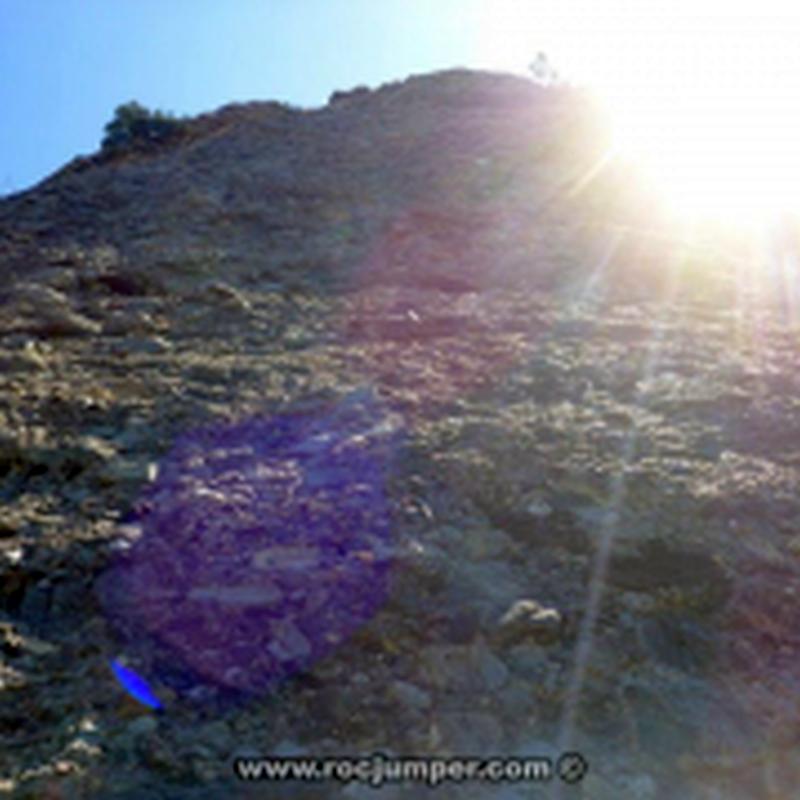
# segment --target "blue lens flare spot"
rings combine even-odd
[[[117,660],[111,660],[110,664],[119,682],[128,693],[139,702],[153,709],[162,709],[163,705],[158,698],[153,692],[145,680],[132,670],[123,666]]]

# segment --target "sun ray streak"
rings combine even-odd
[[[577,708],[585,680],[586,672],[594,643],[594,630],[599,612],[611,550],[616,533],[619,517],[619,509],[625,501],[626,490],[624,472],[634,456],[638,437],[635,430],[631,430],[624,441],[620,456],[623,467],[612,479],[609,504],[602,522],[597,551],[587,597],[586,608],[579,631],[572,672],[567,690],[564,711],[562,716],[558,747],[562,753],[572,749]],[[557,787],[556,800],[560,800],[560,792]]]
[[[798,265],[796,256],[787,254],[782,257],[782,272],[783,280],[786,291],[785,319],[784,320],[786,324],[795,325],[798,320]]]
[[[615,155],[614,150],[609,149],[598,158],[594,159],[588,167],[573,170],[552,189],[538,205],[533,216],[541,216],[544,212],[552,210],[556,205],[560,201],[573,199],[583,191],[591,182],[595,180]],[[565,127],[566,132],[570,130],[570,124]],[[574,121],[571,125],[577,125]]]
[[[603,279],[606,274],[609,263],[617,251],[625,236],[625,232],[621,230],[613,230],[610,234],[604,251],[591,272],[580,290],[580,294],[576,299],[580,304],[598,296]]]
[[[609,560],[618,528],[620,509],[624,506],[627,492],[626,473],[636,454],[639,433],[632,426],[624,438],[620,451],[620,471],[610,478],[608,506],[600,526],[597,549],[587,595],[586,608],[579,630],[572,671],[568,685],[560,726],[558,748],[561,753],[573,749],[575,726],[578,705],[586,677],[586,673],[594,644],[595,629],[600,610]],[[645,385],[655,375],[662,354],[665,327],[656,323],[648,347],[648,352],[644,362],[640,386]],[[677,287],[675,281],[668,287],[665,308],[674,294]],[[635,405],[644,406],[641,387],[633,400]],[[561,800],[561,784],[556,784],[554,799]]]
[[[797,318],[798,267],[794,243],[787,240],[787,231],[777,228],[769,235],[765,235],[763,247],[768,261],[768,267],[767,274],[771,277],[777,301],[779,318],[786,325],[796,324]]]
[[[589,185],[608,164],[614,156],[613,150],[608,150],[593,164],[578,177],[570,181],[571,185],[566,192],[566,197],[572,197],[578,194]]]

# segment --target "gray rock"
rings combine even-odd
[[[525,508],[526,513],[536,518],[545,518],[551,515],[553,511],[552,506],[542,499],[537,497],[538,498],[529,499],[529,501]]]
[[[424,710],[430,708],[432,701],[430,693],[411,683],[399,680],[392,683],[388,692],[394,699],[405,707],[418,710]]]
[[[49,309],[40,313],[32,324],[31,329],[38,333],[49,336],[78,336],[99,334],[102,326],[97,322],[77,313],[59,309]]]
[[[504,652],[504,659],[514,673],[522,677],[537,683],[545,679],[550,671],[550,662],[548,651],[531,641],[524,641]]]
[[[122,335],[148,333],[154,332],[157,327],[152,317],[144,311],[126,310],[115,310],[102,322],[102,332],[106,335]]]
[[[482,636],[477,636],[471,647],[470,659],[476,674],[479,678],[482,686],[485,691],[493,692],[502,687],[507,681],[509,677],[509,672],[504,662],[493,653]]]
[[[19,349],[0,351],[0,372],[11,372],[27,370],[42,371],[47,369],[49,363],[46,352],[33,340],[26,338]]]
[[[149,735],[157,730],[158,726],[158,722],[155,717],[148,715],[144,715],[136,718],[127,724],[125,729],[127,734],[133,738],[138,738]]]
[[[283,739],[269,749],[269,755],[277,757],[301,757],[309,754],[309,748],[292,739]],[[263,753],[258,755],[264,755]]]
[[[100,480],[107,485],[122,484],[138,485],[146,483],[152,477],[156,464],[145,457],[134,457],[128,458],[118,457],[111,460],[104,465]]]
[[[499,620],[496,630],[492,632],[493,643],[502,648],[511,647],[529,638],[543,645],[552,644],[560,638],[563,630],[563,620],[561,615],[556,609],[544,607],[536,601],[531,599],[522,599],[513,604]]]
[[[505,719],[512,722],[523,720],[527,722],[536,718],[538,710],[536,701],[537,697],[536,692],[537,687],[535,682],[512,675],[496,693],[497,701],[499,705],[500,712]]]
[[[455,693],[464,693],[482,691],[483,683],[480,677],[475,674],[471,658],[471,648],[467,645],[437,645],[427,646],[418,656],[421,672],[429,679],[432,686]]]
[[[653,777],[647,774],[641,773],[630,775],[622,776],[617,780],[626,796],[634,800],[656,800],[658,793],[658,785]]]
[[[440,735],[439,750],[459,755],[475,753],[502,753],[505,745],[504,731],[501,722],[492,714],[487,712],[466,711],[462,712],[447,712],[436,715],[434,724]]]
[[[14,286],[12,298],[22,312],[33,314],[50,309],[70,309],[70,302],[66,294],[51,287],[35,283],[21,283]]]
[[[111,350],[112,354],[118,356],[141,355],[157,355],[169,352],[172,348],[171,343],[166,339],[160,336],[152,336],[140,337],[136,336],[113,343]]]
[[[97,334],[102,330],[100,324],[74,311],[68,297],[63,293],[49,287],[33,283],[18,284],[14,289],[13,300],[18,310],[25,316],[26,320],[23,325],[32,331],[51,336],[63,336]]]
[[[223,756],[228,754],[235,745],[235,739],[228,723],[222,720],[219,720],[202,726],[196,733],[198,740],[217,756]]]
[[[656,661],[683,671],[692,672],[708,665],[713,658],[715,650],[712,634],[705,627],[690,619],[671,615],[667,617],[644,619],[638,625],[639,640],[648,656]]]
[[[548,758],[555,760],[559,757],[561,753],[555,741],[539,738],[523,737],[512,745],[510,749],[511,754],[517,757]]]
[[[461,539],[460,546],[465,556],[472,561],[479,561],[495,559],[509,558],[515,550],[514,542],[510,536],[502,530],[492,527],[480,527],[465,532]]]
[[[452,693],[467,692],[492,692],[502,686],[508,678],[508,670],[504,663],[491,651],[481,637],[476,637],[472,643],[461,645],[431,645],[421,653],[420,662],[423,673],[433,686]]]
[[[203,294],[205,298],[220,304],[230,309],[245,312],[251,311],[252,307],[250,303],[241,292],[228,284],[221,281],[214,281],[205,287]]]

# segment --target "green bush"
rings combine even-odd
[[[162,111],[151,111],[134,101],[116,107],[114,118],[105,127],[105,135],[102,141],[102,149],[108,151],[125,149],[144,144],[159,144],[179,134],[185,126],[185,121]]]

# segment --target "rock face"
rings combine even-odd
[[[124,269],[125,280],[112,262],[97,279],[113,291],[141,276],[155,275],[168,282],[221,277],[260,282],[270,276],[295,281],[328,279],[337,283],[369,280],[475,283],[505,269],[519,268],[536,241],[521,229],[565,176],[556,163],[531,157],[558,138],[574,150],[558,157],[575,159],[570,169],[577,172],[603,145],[580,140],[581,112],[557,92],[547,92],[525,80],[456,70],[433,76],[422,76],[305,112],[268,102],[233,105],[192,121],[181,143],[151,150],[77,160],[32,192],[7,199],[0,210],[0,228],[22,272],[28,237],[47,240],[64,266],[79,260],[75,246],[112,248]],[[407,272],[419,257],[427,258],[429,269]]]
[[[168,671],[192,675],[199,688],[260,692],[327,653],[373,616],[384,600],[391,553],[389,517],[382,483],[389,462],[391,437],[399,432],[399,418],[383,417],[369,393],[352,393],[330,413],[283,415],[190,431],[180,437],[162,463],[158,477],[141,498],[126,530],[135,529],[135,542],[121,540],[124,555],[101,577],[99,590],[108,613],[126,633],[132,646],[148,635],[156,641],[155,655]]]
[[[0,457],[0,788],[19,797],[222,797],[242,794],[230,766],[240,756],[369,754],[558,756],[561,749],[580,750],[589,762],[587,797],[749,798],[795,796],[800,647],[793,603],[800,589],[796,319],[770,272],[730,255],[744,251],[716,237],[687,241],[650,213],[643,190],[606,158],[607,136],[588,99],[572,89],[543,88],[512,76],[456,70],[335,94],[323,109],[300,110],[269,102],[234,105],[190,121],[180,139],[151,148],[78,158],[36,188],[0,201]],[[112,661],[140,675],[164,708],[156,717],[115,681]],[[465,798],[540,797],[546,786],[459,783]],[[370,788],[329,782],[322,786],[290,786],[285,795],[346,799]],[[387,796],[417,796],[417,786],[392,785]]]

